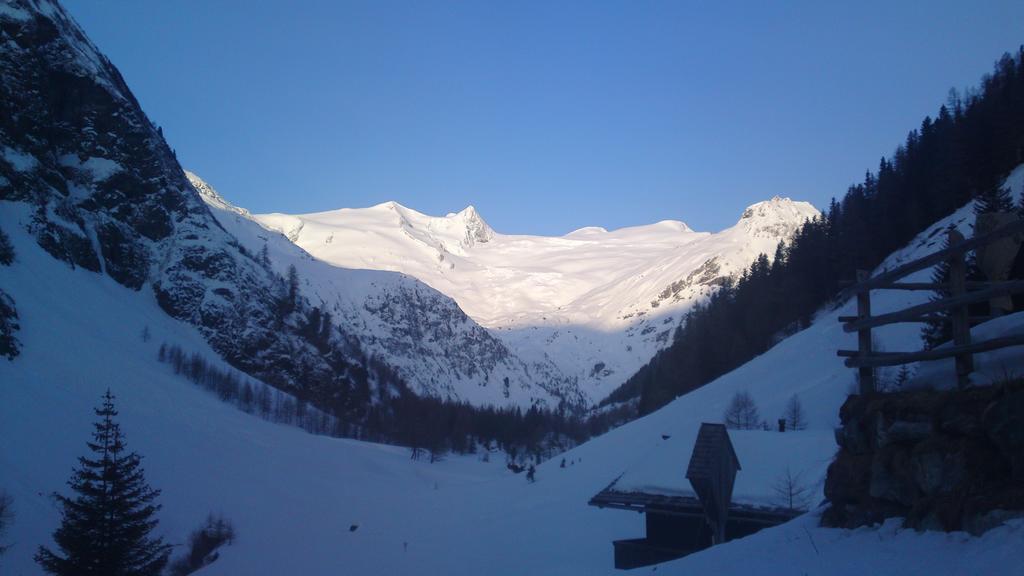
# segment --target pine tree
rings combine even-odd
[[[2,229],[0,229],[0,265],[9,265],[13,263],[15,255],[13,247],[9,239]]]
[[[299,279],[297,271],[294,265],[290,265],[288,269],[288,276],[287,280],[288,290],[288,301],[290,305],[290,310],[295,310],[297,306],[298,293],[299,289]]]
[[[264,243],[259,253],[258,260],[261,265],[265,268],[270,268],[270,261],[267,243]]]
[[[974,205],[974,214],[977,215],[988,213],[994,213],[1013,212],[1013,204],[1012,197],[1008,188],[1004,187],[993,187],[979,194]]]
[[[95,458],[80,457],[78,466],[68,483],[76,495],[72,497],[53,494],[62,509],[62,523],[52,536],[59,549],[59,554],[41,545],[35,559],[47,573],[61,575],[158,576],[167,563],[171,548],[161,538],[149,536],[158,523],[154,516],[161,506],[153,502],[161,494],[146,483],[140,455],[127,451],[119,425],[115,421],[114,397],[109,390],[104,394],[102,406],[95,411],[100,420],[94,424],[93,441],[86,443]]]
[[[949,340],[952,336],[952,329],[948,319],[948,314],[944,311],[938,311],[927,319],[921,331],[921,336],[926,349],[931,349],[940,344]],[[938,286],[930,300],[935,301],[949,297],[950,266],[948,260],[944,260],[934,267],[931,279],[932,283]],[[949,248],[948,236],[942,248]]]
[[[907,364],[902,364],[895,379],[894,386],[895,391],[899,391],[905,389],[910,380],[911,374]]]

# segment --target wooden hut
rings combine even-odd
[[[732,502],[733,484],[741,465],[723,424],[701,424],[685,473],[677,467],[677,482],[671,486],[657,486],[658,482],[645,477],[644,471],[628,471],[590,499],[589,504],[596,507],[635,511],[645,514],[646,537],[613,541],[615,567],[621,569],[637,568],[667,561],[785,522],[799,514],[789,509]],[[635,485],[651,485],[646,491],[636,489]],[[632,476],[633,482],[625,482],[627,476]]]

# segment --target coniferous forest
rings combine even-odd
[[[853,281],[857,269],[872,270],[888,255],[932,224],[976,197],[985,202],[999,201],[1001,181],[1024,160],[1024,46],[1014,54],[1004,54],[976,89],[963,94],[951,89],[947,102],[908,134],[892,155],[881,159],[876,170],[867,172],[862,182],[851,186],[841,200],[833,200],[821,218],[806,222],[788,246],[779,245],[772,262],[764,254],[738,278],[688,313],[673,342],[602,403],[606,405],[639,397],[638,415],[649,413],[676,397],[701,386],[771,348],[782,337],[809,326],[815,312],[837,295],[844,282]]]
[[[378,365],[379,378],[387,378],[393,388],[399,391],[396,396],[384,395],[357,417],[344,405],[327,406],[331,412],[320,409],[321,405],[301,395],[290,394],[216,366],[197,353],[188,354],[178,346],[162,344],[157,359],[169,365],[173,372],[216,395],[220,400],[265,420],[300,427],[309,433],[397,444],[410,447],[414,458],[427,457],[434,462],[450,452],[461,454],[500,452],[508,455],[510,467],[519,473],[528,461],[540,462],[610,428],[627,420],[625,410],[606,410],[601,415],[588,418],[563,406],[556,410],[531,407],[525,411],[516,407],[477,407],[465,402],[417,396],[382,365]]]

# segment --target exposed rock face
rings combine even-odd
[[[998,447],[1002,455],[1011,465],[1014,482],[1024,483],[1024,390],[1019,390],[998,401],[987,407],[981,418],[981,422],[987,438]]]
[[[473,206],[469,206],[458,214],[464,220],[466,230],[463,242],[463,246],[467,248],[479,243],[486,243],[493,238],[494,233],[490,226],[486,223]]]
[[[681,300],[684,290],[697,286],[705,286],[709,287],[722,286],[729,282],[732,278],[721,274],[721,268],[717,257],[707,260],[700,266],[688,274],[686,278],[674,282],[665,288],[651,304],[652,308],[657,308],[661,302],[670,298],[676,301]]]
[[[14,2],[0,19],[0,152],[0,200],[23,202],[34,206],[34,215],[28,227],[41,247],[70,266],[106,274],[124,286],[137,290],[150,286],[163,309],[170,315],[199,327],[215,349],[236,366],[282,387],[327,402],[347,383],[348,361],[321,351],[299,332],[301,311],[312,307],[306,302],[294,302],[287,314],[281,314],[281,280],[247,253],[221,228],[186,179],[160,132],[147,118],[115,68],[96,49],[59,5],[42,0]],[[321,383],[314,391],[311,381]]]
[[[831,526],[854,527],[879,522],[890,516],[904,516],[908,526],[921,529],[984,531],[1009,518],[1024,515],[1024,382],[1012,385],[945,392],[910,392],[869,397],[851,396],[840,410],[842,427],[835,433],[840,450],[828,471],[825,493],[831,504],[822,521]]]

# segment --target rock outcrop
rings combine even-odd
[[[840,450],[829,469],[824,492],[831,505],[823,517],[824,524],[849,528],[876,523],[893,516],[906,517],[906,525],[917,529],[962,530],[978,534],[1012,517],[1024,516],[1024,382],[954,391],[920,391],[870,396],[851,396],[840,410],[842,425],[835,434]]]

